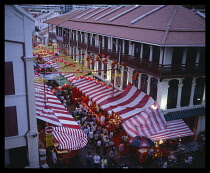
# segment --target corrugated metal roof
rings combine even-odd
[[[44,22],[57,25],[71,29],[81,30],[87,32],[95,33],[105,35],[133,40],[144,43],[155,44],[162,46],[168,46],[166,45],[174,46],[178,45],[187,46],[205,46],[205,19],[196,14],[193,10],[190,10],[182,6],[176,5],[167,5],[163,6],[157,5],[143,5],[139,6],[123,6],[119,8],[112,7],[100,12],[104,8],[98,8],[91,12],[91,9],[81,11],[77,14],[74,14],[73,17],[69,17],[69,20],[63,20],[59,18],[55,18]]]
[[[181,119],[189,117],[198,116],[205,115],[205,109],[204,107],[200,107],[198,108],[188,109],[174,112],[170,112],[164,115],[164,116],[167,122],[168,121],[174,120]]]

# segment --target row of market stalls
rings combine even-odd
[[[195,135],[193,133],[182,119],[170,121],[166,121],[165,118],[158,105],[151,96],[147,95],[143,92],[130,83],[127,86],[124,91],[121,92],[111,87],[107,87],[104,83],[97,80],[91,80],[90,77],[82,78],[75,80],[75,76],[72,74],[63,75],[67,80],[71,79],[74,86],[86,96],[89,100],[91,102],[97,105],[111,116],[116,120],[120,122],[124,129],[130,137],[141,136],[145,136],[153,140],[162,140],[166,139],[177,138]]]

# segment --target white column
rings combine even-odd
[[[206,88],[204,84],[204,90],[202,100],[201,105],[205,106],[205,98]]]
[[[153,48],[153,46],[152,45],[148,46],[150,47],[150,52],[149,61],[152,61]]]
[[[162,64],[163,54],[163,53],[164,49],[163,51],[164,47],[163,49],[160,47],[160,53],[159,64]]]
[[[163,80],[162,82],[158,82],[158,86],[157,97],[157,101],[160,106],[160,107],[162,110],[166,110],[167,108],[167,104],[168,90],[169,86],[168,84],[168,80]]]
[[[180,108],[181,106],[180,107],[181,101],[181,99],[182,87],[183,86],[182,81],[184,80],[180,79],[179,78],[178,90],[177,103],[176,108]]]
[[[193,107],[194,91],[195,91],[196,79],[197,78],[193,77],[191,90],[190,97],[190,101],[189,106],[192,107]]]
[[[122,67],[121,72],[121,79],[120,90],[123,90],[123,84],[124,80],[123,82],[124,78],[124,67]]]
[[[130,67],[126,67],[128,68],[128,75],[127,73],[128,82],[132,83],[132,76],[134,69]]]
[[[111,81],[111,70],[108,69],[111,69],[111,65],[112,61],[110,60],[108,60],[107,65],[107,82],[110,83]]]
[[[140,73],[138,79],[138,89],[141,89],[141,77],[142,73]]]
[[[147,86],[147,95],[151,94],[150,93],[150,87],[151,79],[151,75],[148,75]]]
[[[143,44],[141,42],[141,46],[140,57],[142,60],[143,50]]]
[[[187,48],[185,48],[183,52],[182,63],[182,64],[186,64],[186,60],[187,52]]]
[[[39,167],[39,162],[38,143],[38,139],[37,122],[36,114],[35,99],[35,95],[34,80],[33,78],[34,72],[32,68],[34,59],[33,57],[24,57],[23,59],[25,64],[26,72],[26,79],[27,91],[26,95],[28,104],[28,112],[27,110],[28,117],[28,121],[29,127],[28,132],[26,136],[27,143],[28,155],[29,167],[32,168]],[[36,138],[31,135],[36,133],[37,134]]]

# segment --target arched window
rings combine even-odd
[[[190,105],[189,104],[190,98],[191,88],[192,82],[192,78],[187,78],[183,80],[183,83],[181,97],[181,107],[186,106]]]
[[[198,77],[196,80],[196,84],[194,93],[194,97],[193,104],[196,105],[201,104],[203,95],[205,82],[203,77]]]
[[[157,89],[158,79],[153,77],[151,78],[150,89],[150,95],[156,102],[157,96]]]
[[[142,74],[141,77],[141,88],[140,88],[143,92],[147,93],[147,85],[148,75],[144,74]]]
[[[135,81],[133,78],[132,83],[132,84],[138,88],[138,86],[139,74],[137,75]],[[134,75],[137,71],[138,70],[134,70],[132,75]]]
[[[169,84],[168,93],[167,106],[168,109],[175,108],[176,108],[177,100],[178,91],[178,87],[179,81],[175,79],[171,80],[170,79]]]

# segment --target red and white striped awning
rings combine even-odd
[[[49,62],[52,67],[56,69],[62,68],[55,62],[51,62],[54,60],[49,60],[46,62]]]
[[[54,131],[53,133],[55,140],[59,142],[60,143],[59,145],[60,149],[77,150],[81,148],[85,147],[88,141],[87,139],[87,135],[84,133],[82,133],[77,129],[62,127],[53,127]]]
[[[143,92],[130,83],[129,83],[125,89],[122,93],[114,97],[107,99],[100,103],[99,102],[99,106],[110,113],[114,112],[115,113],[122,118],[122,125],[128,134],[128,135],[132,137],[139,136],[145,136],[155,140],[181,137],[194,135],[187,125],[185,124],[183,120],[166,121],[165,118],[158,105],[151,96],[147,95]]]
[[[58,141],[60,149],[64,149],[75,150],[76,147],[78,149],[87,144],[87,137],[81,129],[79,125],[74,119],[68,112],[67,110],[54,94],[53,94],[46,84],[44,89],[44,84],[36,83],[35,84],[35,90],[36,108],[36,112],[37,118],[55,125],[61,127],[67,131],[72,132],[67,134],[60,131],[57,132],[55,127],[53,134],[56,140]],[[75,133],[77,136],[81,136],[85,139],[81,140],[74,137]],[[64,141],[67,140],[68,142]]]
[[[121,92],[115,89],[115,93],[113,98],[113,89],[111,88],[108,89],[104,86],[99,85],[101,84],[96,84],[94,80],[92,81],[84,79],[73,80],[73,84],[84,94],[94,101],[103,109],[107,111],[110,114],[115,113],[122,118],[122,125],[130,137],[134,137],[140,135],[148,137],[152,137],[156,140],[163,139],[174,138],[194,135],[192,131],[186,125],[183,120],[179,120],[179,126],[173,126],[176,120],[174,121],[166,122],[165,118],[158,105],[151,96],[147,95],[143,92],[130,83],[127,86],[123,92]],[[72,74],[64,75],[67,79],[74,79],[76,76]],[[171,136],[163,135],[170,132]],[[175,133],[175,131],[179,131],[181,133]]]
[[[78,89],[84,94],[90,98],[91,100],[96,102],[96,104],[98,104],[103,101],[109,98],[113,97],[113,89],[112,87],[108,88],[106,88],[106,85],[103,86],[99,83],[96,84],[94,80],[86,80],[84,77],[83,79],[79,78],[78,80],[73,80],[73,82],[72,82],[77,88]],[[64,76],[67,80],[72,79],[74,79],[76,76],[72,74],[67,74],[69,75],[64,75]],[[114,95],[116,96],[121,93],[121,92],[116,89],[114,89]]]

